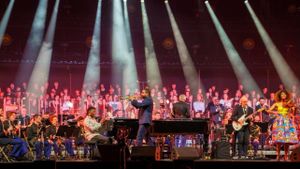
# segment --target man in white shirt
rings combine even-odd
[[[194,103],[193,101],[193,109],[195,112],[196,114],[198,112],[202,114],[205,110],[205,104],[201,95],[197,95],[197,99]]]
[[[86,140],[91,141],[96,141],[102,144],[112,143],[112,139],[101,134],[100,133],[101,130],[103,130],[103,125],[106,120],[105,117],[101,117],[103,118],[98,123],[95,117],[96,112],[96,108],[94,107],[89,107],[87,111],[87,115],[84,120],[84,126],[85,136]]]

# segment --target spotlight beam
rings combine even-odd
[[[53,10],[50,22],[47,31],[45,39],[43,42],[38,56],[31,75],[28,86],[28,92],[32,93],[33,91],[34,93],[34,85],[36,84],[40,86],[44,84],[48,81],[50,67],[53,49],[53,43],[55,32],[57,17],[60,0],[56,0]],[[46,93],[41,93],[44,94]]]
[[[2,39],[7,27],[8,22],[11,14],[12,9],[14,5],[15,0],[10,0],[9,4],[4,14],[4,15],[1,20],[0,27],[0,48],[2,44],[3,39],[2,41]]]
[[[93,34],[91,48],[89,54],[89,56],[86,70],[84,78],[84,84],[87,85],[87,90],[90,92],[95,92],[96,88],[98,85],[100,81],[100,37],[101,29],[100,31],[101,25],[101,10],[102,0],[98,0],[97,12],[95,21]]]
[[[48,1],[46,0],[40,0],[38,6],[33,22],[30,34],[26,44],[25,50],[23,56],[23,60],[35,60],[39,52],[42,43],[45,25],[47,9],[47,5]],[[33,66],[30,64],[21,64],[18,71],[16,78],[16,83],[20,83],[23,81],[27,81],[32,70]]]
[[[131,52],[133,51],[133,47],[132,43],[131,36],[130,26],[128,13],[127,6],[127,0],[123,0],[123,13],[124,19],[123,21],[125,25],[126,37],[127,42],[128,46],[128,51]],[[134,56],[134,53],[133,54]]]
[[[145,46],[145,55],[147,79],[149,82],[150,89],[155,87],[155,85],[162,86],[162,83],[161,76],[157,60],[156,54],[154,48],[151,32],[148,20],[148,17],[144,1],[141,1],[142,17],[143,23],[143,27]]]
[[[267,32],[257,16],[256,15],[249,2],[245,0],[245,4],[256,27],[262,39],[263,43],[264,43],[273,63],[278,74],[285,87],[289,89],[294,85],[300,85],[299,80],[291,69],[290,67],[280,52],[275,45],[270,36]]]
[[[128,15],[127,2],[128,1],[124,0],[123,3],[123,17],[124,17],[123,21],[125,25],[125,36],[127,44],[127,54],[126,60],[125,69],[123,73],[123,77],[122,94],[124,95],[126,91],[126,89],[128,86],[131,90],[130,91],[132,95],[134,91],[134,89],[139,89],[139,85],[137,85],[137,74],[135,58],[132,41],[130,28],[130,24]]]
[[[178,51],[185,78],[188,84],[189,85],[190,85],[192,92],[193,96],[197,94],[198,87],[204,89],[204,87],[200,79],[197,75],[197,72],[191,57],[189,53],[186,45],[181,34],[178,26],[174,16],[167,0],[165,3],[173,32],[175,39]]]
[[[124,13],[122,9],[122,5],[120,0],[113,0],[113,8],[112,13],[113,11],[112,42],[112,55],[113,63],[116,64],[112,67],[113,77],[113,82],[121,84],[123,89],[127,86],[133,91],[138,88],[137,85],[137,73],[133,51],[133,50],[130,49],[130,44],[132,44],[131,39],[132,38],[127,35],[126,37],[126,32],[128,32],[129,25],[129,21],[124,21]],[[123,26],[128,22],[128,27],[127,29]],[[125,90],[122,91],[125,92]]]
[[[253,90],[257,91],[261,94],[262,93],[252,76],[249,72],[246,66],[242,60],[241,59],[239,55],[228,36],[221,24],[219,20],[215,14],[208,1],[204,1],[212,20],[218,33],[225,50],[226,53],[235,73],[238,79],[242,84],[245,88],[246,91],[249,92]]]

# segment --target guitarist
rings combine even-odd
[[[236,143],[238,144],[238,154],[239,158],[247,158],[248,147],[249,143],[249,138],[250,134],[249,129],[249,124],[248,124],[246,125],[245,125],[239,130],[235,132]],[[242,122],[241,116],[246,115],[245,117],[247,117],[252,114],[253,114],[253,108],[252,108],[247,105],[248,101],[248,99],[246,96],[242,96],[240,100],[240,104],[237,105],[234,109],[232,117],[232,120],[238,122]],[[248,122],[250,119],[252,118],[248,118]]]

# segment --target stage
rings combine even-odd
[[[0,163],[1,169],[16,169],[29,168],[52,169],[90,169],[109,168],[120,169],[118,168],[137,169],[194,169],[223,168],[221,169],[243,168],[247,165],[247,168],[280,168],[299,169],[300,162],[292,162],[269,160],[249,160],[251,159],[243,160],[221,160],[214,159],[216,160],[170,160],[148,161],[134,161],[130,160],[126,162],[126,167],[123,167],[121,163],[115,162],[96,161],[90,160],[85,161],[81,160],[61,160],[53,161],[55,160],[43,161],[22,162],[4,163]]]

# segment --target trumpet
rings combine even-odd
[[[139,98],[135,95],[130,95],[126,96],[120,96],[120,98],[118,99],[123,100],[129,100],[130,101],[138,99]]]

